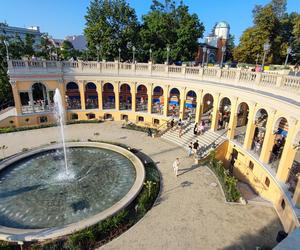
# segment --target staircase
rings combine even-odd
[[[169,141],[182,147],[187,150],[188,150],[189,143],[192,141],[198,140],[198,141],[200,148],[200,153],[199,158],[203,158],[209,153],[210,149],[215,148],[222,143],[227,140],[226,135],[227,130],[223,134],[219,134],[215,132],[209,131],[211,130],[206,130],[203,135],[194,135],[193,131],[194,127],[194,123],[192,122],[191,122],[184,127],[181,137],[179,137],[179,128],[177,129],[174,128],[169,130],[160,137],[163,138],[163,139]]]

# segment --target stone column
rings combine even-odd
[[[274,145],[274,141],[275,137],[273,129],[274,125],[274,120],[276,111],[275,110],[271,110],[273,111],[268,112],[268,120],[267,120],[265,136],[260,156],[260,161],[261,161],[266,164],[270,163],[269,162],[270,157],[273,145]]]
[[[86,109],[85,102],[85,81],[79,81],[79,88],[81,103],[81,109],[84,110]]]
[[[238,99],[239,98],[236,97],[232,98],[230,114],[230,120],[229,120],[227,136],[230,140],[234,138],[236,126],[237,126],[237,112],[238,104],[237,106],[238,100]]]
[[[96,81],[97,92],[98,98],[98,108],[101,112],[103,109],[103,104],[102,91],[103,81]]]
[[[34,108],[34,104],[33,95],[32,89],[31,88],[28,92],[30,105],[32,107],[32,111],[35,112]]]
[[[115,81],[114,85],[115,101],[115,108],[118,112],[120,107],[119,96],[119,81]]]
[[[251,103],[251,104],[248,102],[250,105],[249,107],[248,120],[245,137],[244,141],[244,145],[243,146],[246,150],[250,150],[252,145],[253,138],[255,130],[255,121],[256,107],[256,103]]]
[[[164,94],[164,108],[163,115],[167,117],[168,115],[169,99],[169,85],[168,85],[163,88]]]
[[[295,206],[298,208],[300,208],[300,177],[299,175],[297,184],[293,197],[293,201],[295,202]]]
[[[186,97],[185,95],[186,91],[186,88],[182,88],[180,92],[180,101],[179,114],[179,118],[183,120],[184,119],[185,103],[186,99],[185,101]]]
[[[282,153],[278,167],[277,173],[276,175],[277,179],[278,179],[283,182],[286,182],[288,178],[290,170],[291,169],[297,152],[298,151],[294,149],[294,139],[295,137],[297,120],[295,118],[291,118],[290,120],[289,118],[289,128],[288,133],[284,147]]]
[[[198,123],[200,122],[202,115],[203,108],[202,97],[202,91],[198,93],[197,92],[196,104],[197,106],[196,107],[195,122]]]
[[[136,110],[136,82],[133,82],[130,86],[131,90],[132,106],[131,108],[134,113]]]
[[[10,82],[12,89],[14,101],[16,110],[16,114],[18,115],[22,114],[22,106],[21,102],[20,95],[17,88],[17,82],[15,81],[10,80]]]
[[[217,129],[218,115],[220,95],[220,93],[216,93],[215,95],[214,93],[213,100],[213,107],[212,116],[211,127],[211,131],[216,131]]]
[[[153,96],[152,94],[153,88],[153,84],[148,84],[147,87],[147,92],[148,102],[147,107],[147,111],[150,115],[152,112],[152,100]]]

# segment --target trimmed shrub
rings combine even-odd
[[[94,234],[91,229],[85,229],[85,230],[78,232],[70,236],[69,237],[66,244],[68,249],[73,250],[90,250],[94,249],[96,243]]]

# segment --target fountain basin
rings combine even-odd
[[[130,204],[142,188],[145,175],[143,164],[136,156],[126,149],[114,145],[103,143],[87,143],[67,143],[68,154],[71,154],[68,173],[65,172],[64,167],[60,165],[63,156],[59,152],[60,145],[54,145],[34,150],[9,158],[0,164],[0,240],[21,241],[44,240],[72,233],[94,224],[112,215]]]

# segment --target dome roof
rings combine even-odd
[[[223,21],[219,22],[216,26],[216,28],[230,28],[229,24],[225,21]]]

